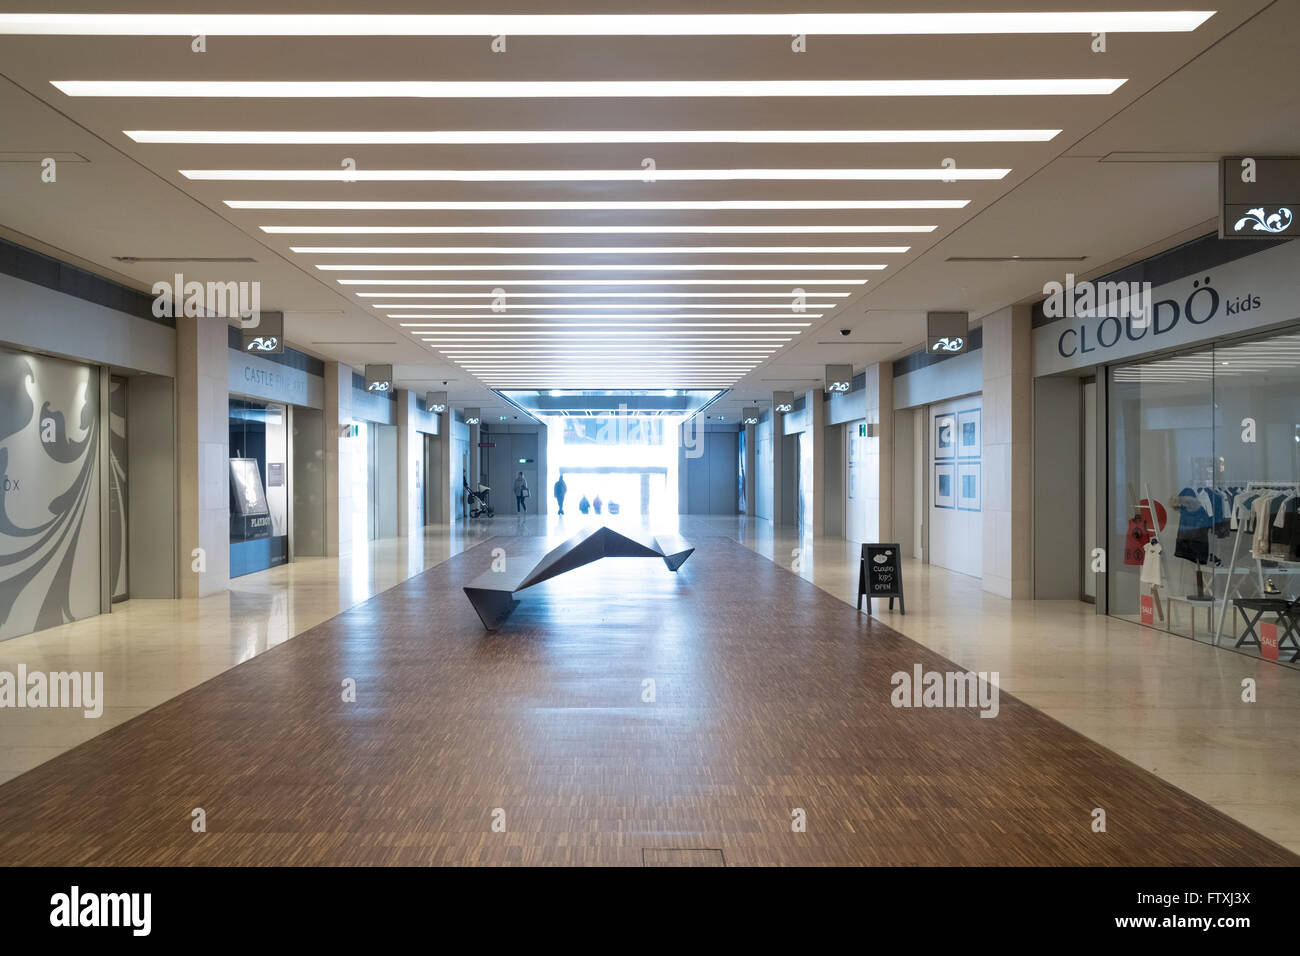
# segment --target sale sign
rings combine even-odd
[[[1141,607],[1141,624],[1148,625],[1154,626],[1155,622],[1155,614],[1154,599],[1152,595],[1141,595],[1140,599]]]
[[[1279,661],[1279,638],[1277,625],[1272,623],[1263,623],[1259,625],[1261,656],[1265,659],[1273,661]]]

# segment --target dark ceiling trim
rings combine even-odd
[[[938,363],[956,358],[982,348],[982,326],[970,329],[968,337],[968,348],[966,352],[957,354],[945,353],[931,354],[923,348],[893,362],[893,377],[898,377]]]
[[[86,301],[174,329],[176,321],[171,317],[158,317],[153,314],[153,296],[6,240],[0,237],[0,272]]]

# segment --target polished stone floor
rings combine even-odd
[[[1300,715],[1300,685],[1296,672],[1091,613],[1092,607],[1074,602],[1010,602],[981,592],[978,580],[908,561],[904,566],[909,612],[905,617],[877,606],[875,615],[915,641],[973,671],[998,671],[1001,689],[1261,833],[1295,850],[1300,847],[1300,748],[1293,733]],[[103,717],[92,721],[70,711],[0,711],[0,781],[19,774],[341,613],[492,536],[553,534],[558,537],[577,528],[552,517],[497,518],[482,526],[427,529],[423,539],[382,541],[347,559],[311,559],[236,580],[228,593],[192,601],[134,601],[118,606],[113,613],[0,644],[0,669],[103,670],[107,701]],[[851,603],[857,576],[855,547],[844,541],[800,540],[753,519],[683,516],[678,530],[687,537],[725,535],[786,567],[799,563],[798,574],[834,596]],[[1241,681],[1249,677],[1258,683],[1258,703],[1241,702]]]

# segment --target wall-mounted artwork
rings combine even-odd
[[[981,464],[977,462],[962,462],[956,465],[956,485],[957,507],[960,510],[977,512],[981,510]]]
[[[934,416],[933,446],[935,459],[950,459],[955,457],[956,447],[956,416],[949,413]]]
[[[957,416],[957,458],[980,458],[982,450],[981,417],[981,410],[977,408],[960,411]]]
[[[956,478],[955,465],[951,463],[935,463],[935,484],[933,504],[935,508],[948,509],[955,509],[955,492]]]
[[[98,456],[100,440],[99,372],[86,366],[47,357],[0,350],[0,501],[0,639],[17,636],[100,613],[100,502]]]

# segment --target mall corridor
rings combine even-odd
[[[490,9],[393,0],[363,10],[341,2],[53,5],[55,0],[0,0],[0,881],[0,918],[42,933],[92,929],[187,944],[249,938],[213,899],[275,899],[278,913],[394,913],[393,932],[417,930],[430,896],[471,921],[489,898],[556,912],[624,913],[602,868],[705,868],[846,917],[858,909],[802,883],[867,899],[894,936],[910,925],[961,938],[959,921],[933,918],[940,900],[1031,937],[1166,929],[1241,933],[1281,926],[1300,862],[1300,252],[1300,102],[1291,69],[1300,23],[1293,0],[1226,0],[1208,8],[1009,0],[995,9],[837,0],[809,10],[738,2],[649,10],[591,0]],[[526,895],[403,867],[552,867],[553,879]],[[329,921],[310,918],[265,938],[309,946]],[[675,885],[674,907],[716,899]],[[533,926],[521,909],[481,925]]]

